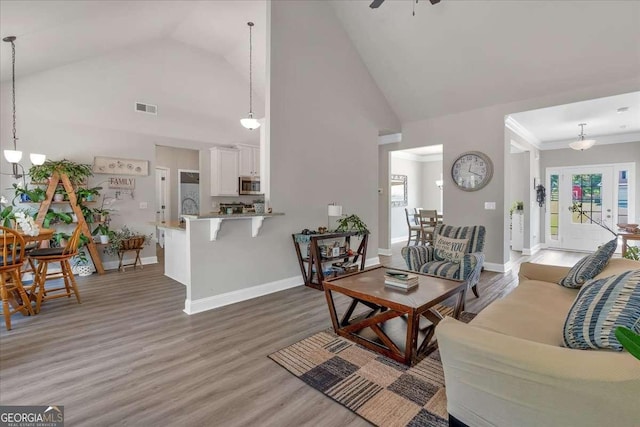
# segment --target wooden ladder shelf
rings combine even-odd
[[[46,199],[41,203],[36,220],[37,224],[42,227],[46,215],[51,205],[58,184],[62,182],[69,198],[69,203],[73,211],[76,215],[78,219],[78,224],[82,232],[89,240],[87,246],[94,265],[98,274],[104,274],[104,268],[99,253],[81,209],[77,203],[77,196],[73,187],[67,175],[55,172],[51,178],[46,191]]]

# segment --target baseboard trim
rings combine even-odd
[[[365,267],[370,267],[378,265],[380,265],[380,260],[378,256],[366,259],[365,263]]]
[[[409,238],[409,236],[407,235],[405,236],[404,236],[393,238],[391,240],[391,244],[399,243],[402,242],[406,242]]]
[[[183,311],[190,315],[202,312],[251,299],[303,285],[303,280],[301,276],[296,276],[288,278],[226,293],[209,297],[193,300],[185,299],[185,307]]]
[[[496,272],[500,273],[504,273],[509,272],[512,268],[512,262],[510,261],[504,264],[492,263],[485,262],[484,264],[483,264],[486,271]]]
[[[103,263],[103,268],[106,270],[114,270],[118,268],[119,262],[120,261],[109,261]],[[157,256],[152,256],[150,257],[141,257],[141,261],[143,265],[151,264],[155,264],[159,262],[158,261]],[[133,260],[133,259],[126,259],[125,261],[130,264]]]
[[[388,256],[392,256],[392,252],[391,249],[382,248],[378,248],[378,255]]]
[[[542,249],[541,244],[537,244],[532,248],[523,248],[522,253],[523,255],[530,256],[534,255],[539,251]]]

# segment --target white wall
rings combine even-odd
[[[392,243],[408,239],[408,228],[406,220],[405,208],[408,208],[411,215],[414,211],[414,208],[422,208],[422,190],[424,183],[422,172],[422,164],[419,160],[414,160],[398,157],[398,153],[391,153],[391,175],[407,175],[407,182],[408,204],[406,207],[395,207],[391,206],[391,235]]]
[[[372,79],[330,6],[324,2],[271,2],[271,71],[268,124],[271,153],[271,205],[274,211],[284,212],[286,216],[266,219],[258,237],[251,238],[249,221],[224,221],[215,243],[208,240],[208,224],[195,222],[190,236],[195,248],[192,252],[191,299],[195,300],[266,283],[288,281],[299,283],[300,272],[291,239],[291,233],[327,224],[327,204],[334,201],[342,205],[344,212],[359,214],[371,231],[368,257],[375,257],[378,243],[377,216],[377,183],[378,131],[385,128],[397,129],[400,123]]]
[[[439,212],[443,212],[442,199],[442,191],[435,184],[436,181],[442,179],[443,173],[442,160],[435,161],[422,162],[422,174],[423,178],[422,187],[422,207],[425,209],[434,209]]]
[[[165,219],[171,221],[178,221],[179,204],[178,193],[179,178],[178,173],[178,169],[195,170],[199,170],[199,156],[200,152],[198,150],[161,146],[156,146],[156,166],[169,168],[170,208],[170,217]],[[208,179],[208,170],[201,176],[201,180]],[[199,202],[202,204],[202,197]],[[208,197],[205,202],[208,202]]]
[[[589,87],[544,97],[491,106],[479,109],[407,123],[403,123],[401,149],[417,147],[423,145],[425,140],[437,141],[443,144],[444,156],[444,169],[449,170],[456,157],[466,150],[479,150],[489,155],[494,165],[494,175],[492,181],[482,190],[474,192],[464,192],[456,188],[449,174],[444,174],[444,211],[447,216],[447,222],[453,224],[481,224],[487,226],[487,234],[485,248],[486,260],[491,268],[504,269],[509,258],[508,243],[508,209],[505,209],[508,192],[506,160],[509,150],[510,140],[505,129],[504,122],[505,116],[511,113],[634,91],[640,87],[640,78],[617,82],[611,82],[595,87]],[[488,201],[496,201],[496,210],[485,210],[483,204]]]

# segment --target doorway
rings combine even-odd
[[[626,223],[627,219],[635,217],[635,205],[633,184],[635,172],[635,164],[611,164],[574,167],[547,168],[547,187],[550,191],[546,223],[546,236],[549,247],[569,250],[592,251],[613,237],[618,223]],[[582,213],[572,210],[572,205],[581,208]]]

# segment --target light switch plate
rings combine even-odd
[[[496,202],[485,202],[484,205],[484,209],[487,210],[495,210],[496,208]]]
[[[147,209],[148,207],[148,203],[146,202],[140,202],[139,204],[139,208],[142,209]]]

